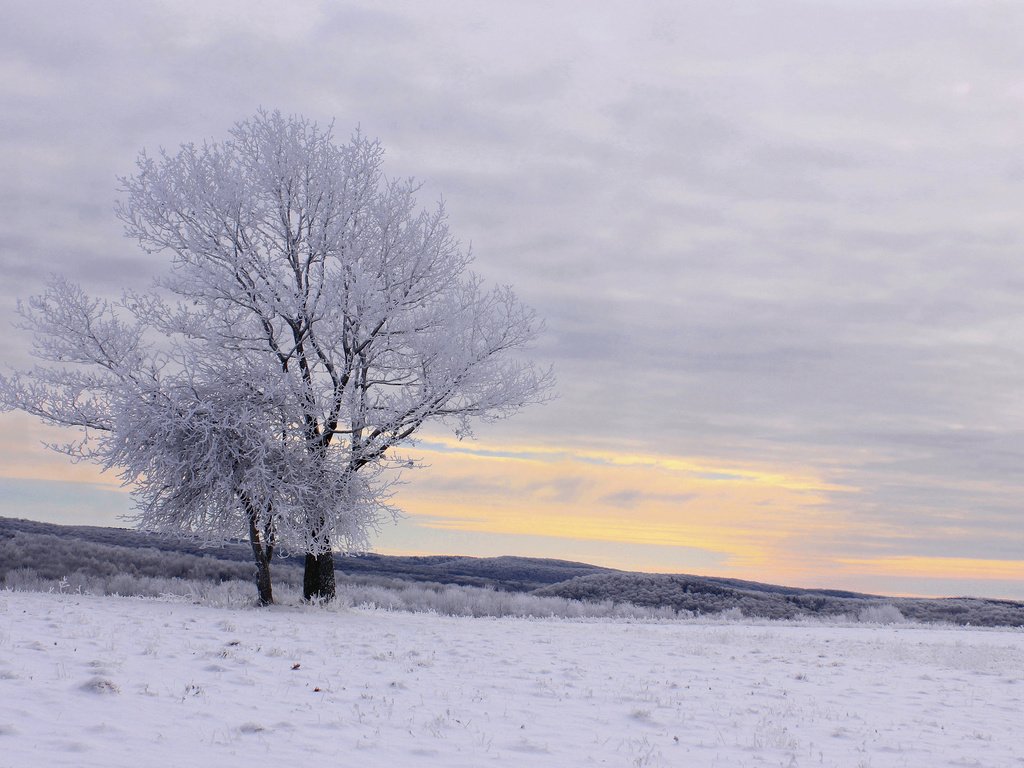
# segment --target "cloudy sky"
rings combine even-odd
[[[547,330],[533,355],[557,368],[559,399],[459,442],[440,431],[427,434],[417,451],[427,464],[400,492],[406,518],[376,538],[380,551],[562,557],[640,570],[688,572],[890,593],[1024,597],[1024,6],[1011,3],[908,1],[434,2],[59,2],[7,0],[0,32],[0,270],[0,362],[25,365],[28,340],[10,327],[16,299],[37,293],[49,272],[65,273],[99,295],[146,285],[166,264],[123,237],[113,214],[118,175],[131,174],[138,150],[218,137],[261,106],[334,123],[342,140],[357,126],[385,144],[389,174],[421,178],[425,203],[444,196],[455,232],[474,249],[479,273],[511,285],[546,318]],[[39,448],[47,433],[23,415],[0,414],[0,515],[112,525],[130,504],[115,480]]]

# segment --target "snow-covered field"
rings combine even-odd
[[[812,626],[455,618],[359,609],[221,609],[170,601],[0,591],[0,766],[247,766],[257,765],[380,766],[795,766],[1024,766],[1024,633],[906,626]]]

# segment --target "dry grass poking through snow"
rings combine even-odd
[[[156,600],[0,591],[0,767],[184,765],[242,766],[311,763],[341,766],[466,766],[833,766],[1010,766],[1024,763],[1019,717],[1024,708],[1024,633],[896,625],[888,627],[720,623],[474,619],[362,609],[323,610],[286,606],[263,610],[198,606],[182,600]]]
[[[673,608],[640,606],[609,600],[583,601],[567,598],[455,585],[429,584],[384,578],[351,580],[339,575],[337,601],[330,609],[364,607],[413,612],[426,612],[452,616],[542,618],[603,618],[657,620],[693,617],[690,612],[677,613]],[[60,579],[44,579],[26,568],[7,572],[2,588],[19,591],[114,596],[177,598],[214,607],[233,608],[252,607],[257,594],[251,581],[232,580],[221,582],[142,576],[122,573],[102,576],[74,573]],[[296,606],[301,602],[301,591],[297,585],[285,582],[275,585],[275,598],[279,604]]]
[[[583,619],[618,619],[642,621],[707,620],[708,616],[666,606],[645,606],[608,599],[588,600],[467,586],[424,583],[378,577],[353,579],[339,574],[337,600],[329,609],[361,607],[398,611],[435,613],[449,616]],[[106,575],[85,574],[79,571],[59,579],[43,578],[29,568],[7,571],[2,588],[20,591],[131,597],[179,598],[213,607],[240,608],[254,606],[255,593],[252,583],[235,579],[221,582],[115,573]],[[907,621],[899,609],[890,604],[864,604],[854,613],[799,619],[804,622],[893,624]],[[298,585],[285,581],[274,586],[278,604],[297,606],[302,602]],[[740,609],[732,608],[710,616],[711,620],[734,621],[746,618]]]

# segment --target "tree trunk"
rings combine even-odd
[[[274,604],[270,566],[274,549],[272,528],[267,536],[268,540],[264,545],[256,524],[256,516],[248,502],[244,502],[248,513],[249,523],[249,538],[255,561],[259,605],[266,606]]]
[[[308,552],[305,557],[304,582],[303,594],[305,600],[332,601],[336,596],[336,582],[335,578],[333,556],[331,552],[315,555]]]
[[[269,560],[265,557],[256,556],[257,579],[258,597],[259,605],[264,606],[272,605],[274,602],[272,590],[272,584]]]

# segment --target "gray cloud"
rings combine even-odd
[[[599,502],[626,509],[633,508],[644,503],[655,502],[668,503],[682,505],[698,496],[697,494],[687,493],[670,494],[662,493],[653,493],[637,489],[627,489],[599,497]]]
[[[513,478],[502,481],[487,478],[458,476],[448,477],[432,475],[428,472],[416,481],[417,489],[449,495],[453,498],[462,499],[468,496],[489,496],[504,497],[528,500],[542,500],[570,504],[578,501],[586,485],[586,480],[571,475],[544,481],[529,481]]]
[[[1019,524],[1017,468],[1024,455],[1024,411],[1018,394],[1024,375],[1024,232],[1018,220],[1024,203],[1024,44],[1017,33],[1024,10],[993,4],[779,2],[760,3],[516,4],[306,3],[286,20],[270,4],[108,3],[95,7],[56,2],[13,5],[0,32],[0,207],[0,308],[34,291],[48,271],[66,271],[99,291],[143,283],[159,264],[122,239],[111,212],[117,175],[127,173],[138,150],[221,135],[260,104],[330,120],[343,137],[358,123],[386,144],[391,174],[424,177],[424,200],[444,194],[457,234],[474,245],[481,273],[511,283],[547,318],[548,332],[536,350],[559,368],[560,401],[480,433],[483,437],[612,446],[624,437],[646,450],[803,465],[866,490],[834,501],[855,522],[894,521],[920,538],[920,552],[1010,552],[1020,542],[999,529]],[[24,342],[5,334],[0,339],[3,360],[22,359]],[[948,514],[963,514],[959,534],[949,534]]]

